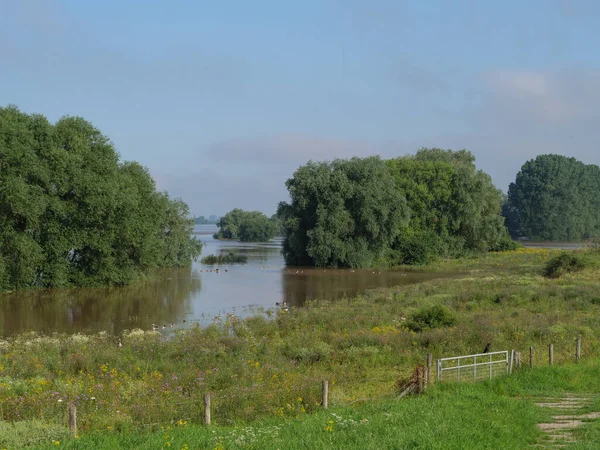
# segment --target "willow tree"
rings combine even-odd
[[[288,265],[330,266],[337,267],[368,267],[384,257],[391,244],[407,220],[408,211],[404,197],[396,188],[394,180],[384,162],[378,157],[339,159],[329,162],[311,162],[299,168],[286,183],[291,199],[290,203],[280,202],[277,214],[281,221],[284,231],[283,254]]]
[[[147,170],[136,163],[122,162],[109,139],[87,121],[76,117],[65,117],[52,125],[41,115],[26,115],[14,107],[0,108],[0,289],[16,289],[24,287],[52,287],[125,284],[147,275],[154,269],[167,266],[187,266],[200,253],[200,243],[191,236],[193,222],[189,219],[187,206],[179,200],[171,200],[166,193],[157,192],[155,184]]]

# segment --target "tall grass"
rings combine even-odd
[[[230,449],[349,449],[526,449],[541,441],[542,434],[535,425],[543,421],[551,421],[551,413],[534,405],[539,396],[560,396],[567,392],[598,392],[600,363],[596,360],[577,365],[546,367],[534,370],[524,369],[512,376],[476,384],[458,384],[434,385],[424,396],[401,399],[384,399],[354,406],[340,407],[288,420],[274,418],[264,419],[251,425],[204,427],[181,423],[163,427],[157,431],[122,433],[112,431],[94,432],[79,439],[62,442],[65,449],[79,449],[141,448]],[[569,448],[597,448],[600,421],[578,431],[579,442]],[[600,409],[600,401],[591,406],[596,411]]]

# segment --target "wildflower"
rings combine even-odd
[[[54,441],[54,444],[55,446],[59,446],[60,445],[60,441]]]

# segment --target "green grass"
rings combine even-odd
[[[533,399],[537,396],[559,396],[567,392],[597,392],[600,388],[600,360],[593,360],[577,365],[546,367],[534,370],[524,369],[512,376],[475,384],[446,384],[434,386],[424,395],[400,400],[391,399],[374,401],[354,407],[341,407],[289,419],[264,419],[251,425],[206,427],[186,424],[145,432],[98,432],[61,442],[61,448],[82,449],[142,448],[147,449],[175,448],[204,449],[353,449],[515,449],[528,448],[543,436],[536,427],[536,423],[550,420],[550,413],[546,410],[536,407]],[[571,448],[597,448],[600,421],[578,431],[579,443]],[[595,407],[600,409],[600,403],[596,402]],[[42,448],[53,448],[52,444]]]
[[[229,316],[207,328],[179,332],[166,341],[159,333],[137,330],[122,335],[123,348],[117,348],[117,338],[105,334],[40,336],[28,333],[0,342],[0,417],[10,421],[26,421],[43,417],[56,423],[63,421],[67,402],[77,403],[82,438],[95,432],[144,429],[145,424],[200,420],[204,392],[213,392],[213,419],[221,425],[251,425],[258,420],[292,419],[319,412],[320,380],[330,380],[330,404],[342,410],[361,401],[396,395],[396,381],[407,378],[429,352],[437,357],[479,353],[488,341],[494,350],[520,350],[525,357],[530,346],[534,346],[536,365],[547,364],[547,344],[553,342],[556,365],[573,360],[576,336],[583,337],[583,356],[600,356],[600,271],[595,263],[579,272],[552,279],[542,276],[544,267],[557,251],[523,249],[471,259],[448,261],[434,266],[441,278],[418,284],[378,290],[335,302],[313,302],[303,307],[269,313],[271,318],[257,317],[241,320]],[[593,262],[600,259],[597,250],[577,251]],[[419,327],[412,326],[418,318],[425,319]]]

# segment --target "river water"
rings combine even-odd
[[[436,277],[440,274],[394,270],[382,271],[364,270],[320,269],[285,267],[280,251],[281,239],[265,243],[244,243],[214,240],[211,235],[217,230],[212,224],[195,227],[195,236],[204,242],[203,255],[233,252],[248,256],[248,264],[221,266],[219,273],[207,271],[217,266],[203,266],[199,261],[190,268],[162,270],[156,279],[125,287],[94,289],[85,288],[36,290],[0,295],[0,335],[5,336],[27,331],[48,333],[57,332],[93,332],[104,331],[117,334],[124,330],[136,328],[151,329],[154,323],[167,331],[197,324],[206,325],[220,315],[224,317],[228,312],[243,317],[276,307],[277,302],[287,301],[288,306],[296,307],[311,299],[335,299],[360,293],[373,288],[413,283]]]

